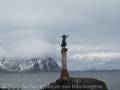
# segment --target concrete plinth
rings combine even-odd
[[[69,78],[69,74],[67,68],[67,53],[68,49],[67,48],[63,48],[61,49],[62,59],[62,69],[60,77],[60,79],[65,79]]]
[[[69,78],[69,74],[67,70],[68,69],[62,69],[60,77],[60,79],[68,79]]]

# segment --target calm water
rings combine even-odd
[[[42,86],[47,85],[51,82],[54,81],[58,78],[60,73],[52,72],[50,73],[0,73],[0,87],[22,87],[23,89],[24,90],[28,89],[31,90],[39,90],[39,88],[44,87]],[[109,72],[70,72],[70,75],[74,77],[90,77],[98,79],[103,81],[108,85],[106,86],[110,89],[108,90],[120,90],[120,71],[111,71]]]

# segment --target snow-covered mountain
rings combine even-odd
[[[60,67],[57,63],[53,58],[49,57],[35,58],[26,60],[23,64],[23,61],[21,64],[20,60],[9,60],[6,58],[1,57],[0,60],[0,72],[53,72],[61,70],[60,69]]]

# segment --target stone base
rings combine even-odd
[[[102,81],[92,78],[69,78],[65,80],[61,79],[55,80],[57,81],[50,84],[50,85],[45,87],[42,89],[40,90],[108,90],[106,84]]]
[[[60,77],[60,79],[65,79],[69,78],[69,75],[67,69],[62,69]]]

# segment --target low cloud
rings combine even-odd
[[[68,65],[70,70],[77,70],[75,71],[79,70],[77,71],[81,70],[83,71],[86,70],[120,70],[120,65],[119,67],[120,61],[120,53],[112,52],[91,52],[87,53],[75,54],[74,55],[70,57],[68,61]]]
[[[53,56],[55,55],[56,57],[57,47],[56,49],[56,44],[53,44],[44,38],[44,36],[37,34],[37,31],[36,33],[33,31],[15,31],[17,32],[6,33],[0,37],[4,38],[4,42],[1,42],[0,47],[0,56],[11,57],[32,57],[50,55],[48,56]]]

